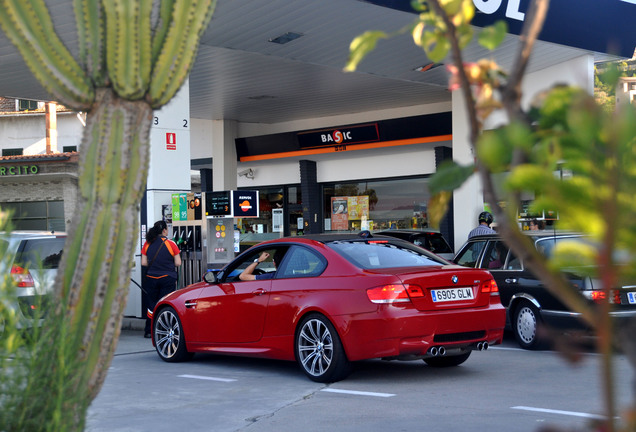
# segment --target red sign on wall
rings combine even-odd
[[[177,149],[176,144],[176,133],[166,133],[166,149],[169,150],[175,150]]]

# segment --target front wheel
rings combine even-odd
[[[153,337],[157,352],[161,359],[167,362],[178,362],[190,359],[194,355],[186,350],[185,339],[183,328],[177,313],[171,306],[160,310],[154,322],[153,331]]]
[[[471,354],[471,351],[459,355],[447,356],[434,357],[423,359],[429,366],[436,367],[448,367],[457,366],[463,363],[468,359]]]
[[[299,325],[295,340],[296,359],[303,371],[311,380],[323,383],[339,381],[347,376],[351,370],[351,365],[347,358],[338,335],[334,327],[323,315],[313,314],[304,318]]]
[[[515,311],[512,324],[514,335],[517,341],[522,348],[530,350],[537,349],[539,348],[538,328],[540,323],[540,318],[538,309],[532,304],[526,301],[519,304]]]

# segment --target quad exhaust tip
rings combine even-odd
[[[428,352],[430,355],[435,357],[440,356],[444,356],[446,355],[446,351],[445,347],[441,346],[439,347],[433,346],[435,347],[430,348]]]
[[[443,356],[447,355],[446,354],[446,348],[443,346],[433,346],[428,350],[428,354],[434,357]],[[476,349],[479,351],[484,351],[488,349],[489,345],[487,341],[482,341],[484,342],[478,342],[476,345]]]

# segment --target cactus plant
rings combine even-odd
[[[71,376],[46,379],[47,370],[39,370],[37,380],[47,383],[64,382],[55,389],[46,389],[51,401],[17,417],[41,417],[40,428],[54,430],[82,430],[86,409],[101,387],[119,334],[138,229],[138,211],[148,172],[149,140],[152,112],[169,102],[185,81],[192,67],[200,39],[212,16],[217,0],[73,0],[79,43],[79,58],[75,59],[58,36],[44,0],[0,0],[0,27],[20,52],[29,68],[54,100],[71,108],[87,112],[87,122],[82,139],[79,169],[79,198],[69,230],[64,254],[58,275],[56,294],[58,298],[56,316],[65,323],[51,343],[60,346],[54,358],[50,374],[66,369]],[[74,409],[69,409],[68,398],[78,401]],[[37,385],[32,375],[27,386]]]

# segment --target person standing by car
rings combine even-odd
[[[475,236],[481,235],[494,234],[496,233],[490,226],[494,220],[492,214],[489,212],[481,212],[478,219],[479,225],[471,231],[468,236],[469,239]]]
[[[146,268],[146,281],[147,313],[144,337],[151,338],[151,320],[153,311],[157,302],[164,296],[175,290],[177,278],[177,269],[181,264],[180,251],[176,243],[167,238],[168,232],[168,228],[165,221],[161,220],[155,223],[153,227],[148,230],[146,237],[146,241],[142,247],[141,256],[141,265]]]

